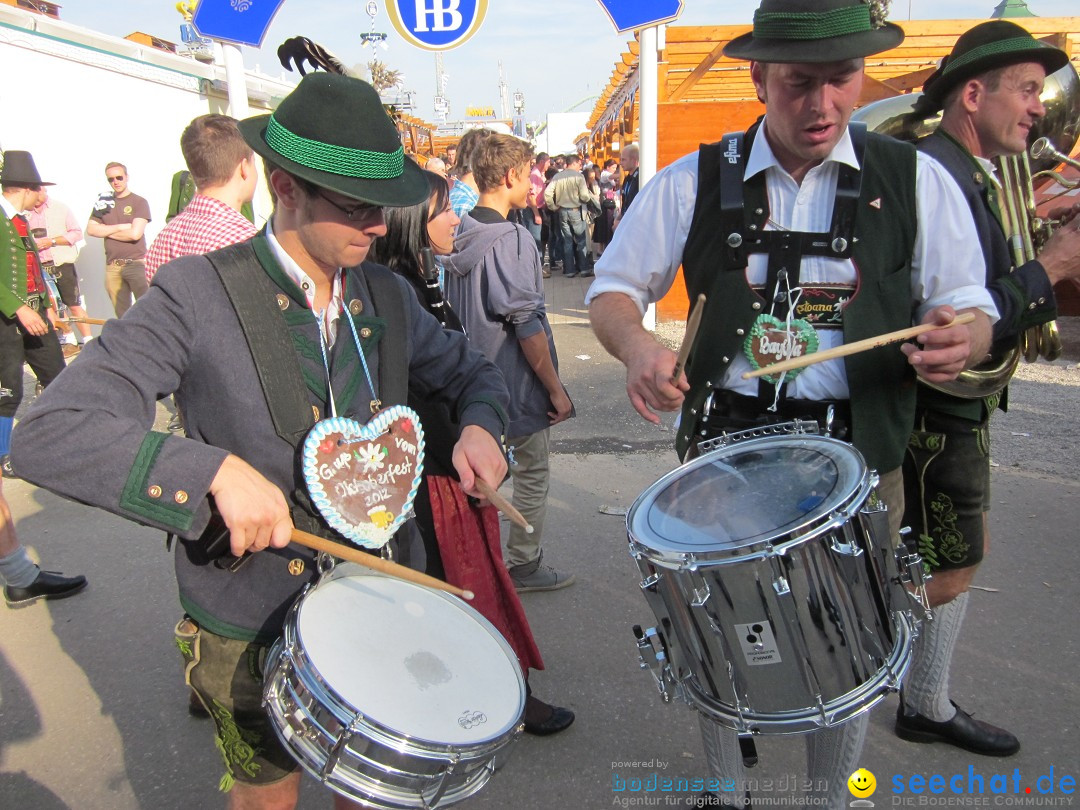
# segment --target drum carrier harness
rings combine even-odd
[[[801,261],[805,255],[847,260],[852,258],[856,207],[861,194],[862,172],[849,164],[840,164],[830,225],[828,232],[800,232],[785,230],[767,230],[753,221],[766,212],[759,208],[749,212],[743,185],[751,186],[760,198],[766,198],[764,171],[745,180],[747,154],[744,148],[745,132],[737,131],[722,136],[723,160],[719,161],[720,185],[719,231],[726,235],[721,252],[721,273],[746,270],[749,254],[766,253],[768,258],[764,297],[771,302],[780,319],[785,321],[793,308],[792,291],[799,287]],[[786,384],[780,383],[778,397],[775,385],[760,379],[757,399],[760,412],[782,413],[788,400]],[[842,414],[839,422],[834,424],[835,406],[830,404],[821,409],[821,413],[788,414],[792,416],[811,416],[819,421],[823,430],[845,439],[850,427],[850,414]],[[851,123],[849,130],[856,161],[861,167],[865,150],[867,129],[864,123]],[[702,412],[703,427],[712,414],[715,391],[710,394]],[[766,421],[777,421],[766,416]]]

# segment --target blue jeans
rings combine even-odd
[[[536,224],[535,220],[531,212],[527,209],[522,211],[522,220],[524,225],[533,237],[539,254],[543,259],[543,247],[541,238],[542,228],[542,224]]]
[[[579,208],[565,209],[559,209],[558,215],[564,265],[564,274],[570,275],[589,271],[586,251],[587,227]]]
[[[544,214],[548,217],[549,231],[549,251],[550,259],[553,265],[557,261],[561,262],[563,260],[562,245],[562,239],[560,231],[558,212],[546,209]]]

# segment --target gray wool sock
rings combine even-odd
[[[969,593],[965,592],[950,602],[933,609],[933,620],[924,624],[914,645],[912,664],[903,688],[902,697],[904,708],[936,722],[945,722],[955,717],[955,709],[949,698],[949,671],[969,599]]]
[[[29,557],[25,549],[21,546],[9,555],[0,558],[0,577],[5,585],[13,587],[27,587],[35,581],[40,571],[38,567]]]
[[[850,775],[860,767],[860,759],[869,723],[869,712],[865,712],[835,727],[827,728],[806,734],[807,774],[812,786],[807,795],[820,806],[831,808],[846,807],[849,796],[847,783]]]

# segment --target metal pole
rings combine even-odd
[[[223,42],[222,45],[229,101],[230,115],[239,120],[249,116],[246,73],[241,51],[238,45]]]
[[[657,58],[658,26],[652,26],[640,30],[639,51],[639,97],[638,102],[640,119],[639,164],[639,187],[643,187],[656,174],[657,164],[658,120],[657,104],[658,100],[658,62]],[[649,305],[642,323],[647,330],[654,331],[656,326],[656,305]]]

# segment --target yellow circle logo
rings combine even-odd
[[[876,786],[876,779],[874,774],[864,768],[861,768],[850,775],[848,781],[848,785],[850,793],[857,798],[865,798],[870,796],[875,792]]]

